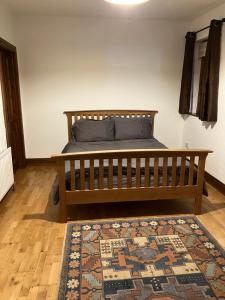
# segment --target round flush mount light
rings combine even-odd
[[[133,5],[140,4],[150,1],[148,0],[105,0],[105,1],[113,4],[124,5]]]

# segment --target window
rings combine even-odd
[[[203,59],[204,60],[206,53],[207,44],[208,40],[207,39],[203,39],[196,42],[195,48],[194,59],[193,77],[192,92],[191,100],[190,105],[190,113],[194,115],[196,114],[197,105],[198,101],[199,84],[201,69]]]

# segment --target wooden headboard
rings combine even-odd
[[[147,117],[152,118],[152,129],[154,134],[154,120],[155,116],[158,112],[159,111],[138,110],[92,110],[88,111],[67,111],[63,113],[66,114],[67,118],[68,126],[68,140],[70,143],[73,139],[72,131],[72,127],[73,123],[80,119],[92,119],[99,120],[103,119],[107,117],[115,117],[117,116],[126,118],[139,117]]]

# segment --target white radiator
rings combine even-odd
[[[8,149],[0,153],[0,202],[6,194],[13,185],[14,183],[14,176],[13,172],[12,159],[11,148],[8,148]]]

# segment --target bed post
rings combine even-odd
[[[67,221],[67,209],[66,198],[66,194],[65,181],[66,183],[65,174],[65,161],[62,159],[57,158],[57,165],[59,181],[59,200],[60,198],[59,205],[59,221],[62,223],[66,223]]]
[[[73,124],[72,118],[72,114],[69,112],[64,112],[64,115],[65,113],[67,117],[68,131],[68,142],[71,142],[73,138],[72,135],[72,124],[73,126],[72,122]]]
[[[197,180],[198,190],[197,194],[195,198],[195,214],[200,216],[202,207],[203,187],[204,182],[205,166],[207,154],[204,153],[199,156],[198,169]]]
[[[154,133],[155,121],[155,117],[158,112],[157,111],[153,111],[151,112],[152,122],[152,134],[154,137]]]

